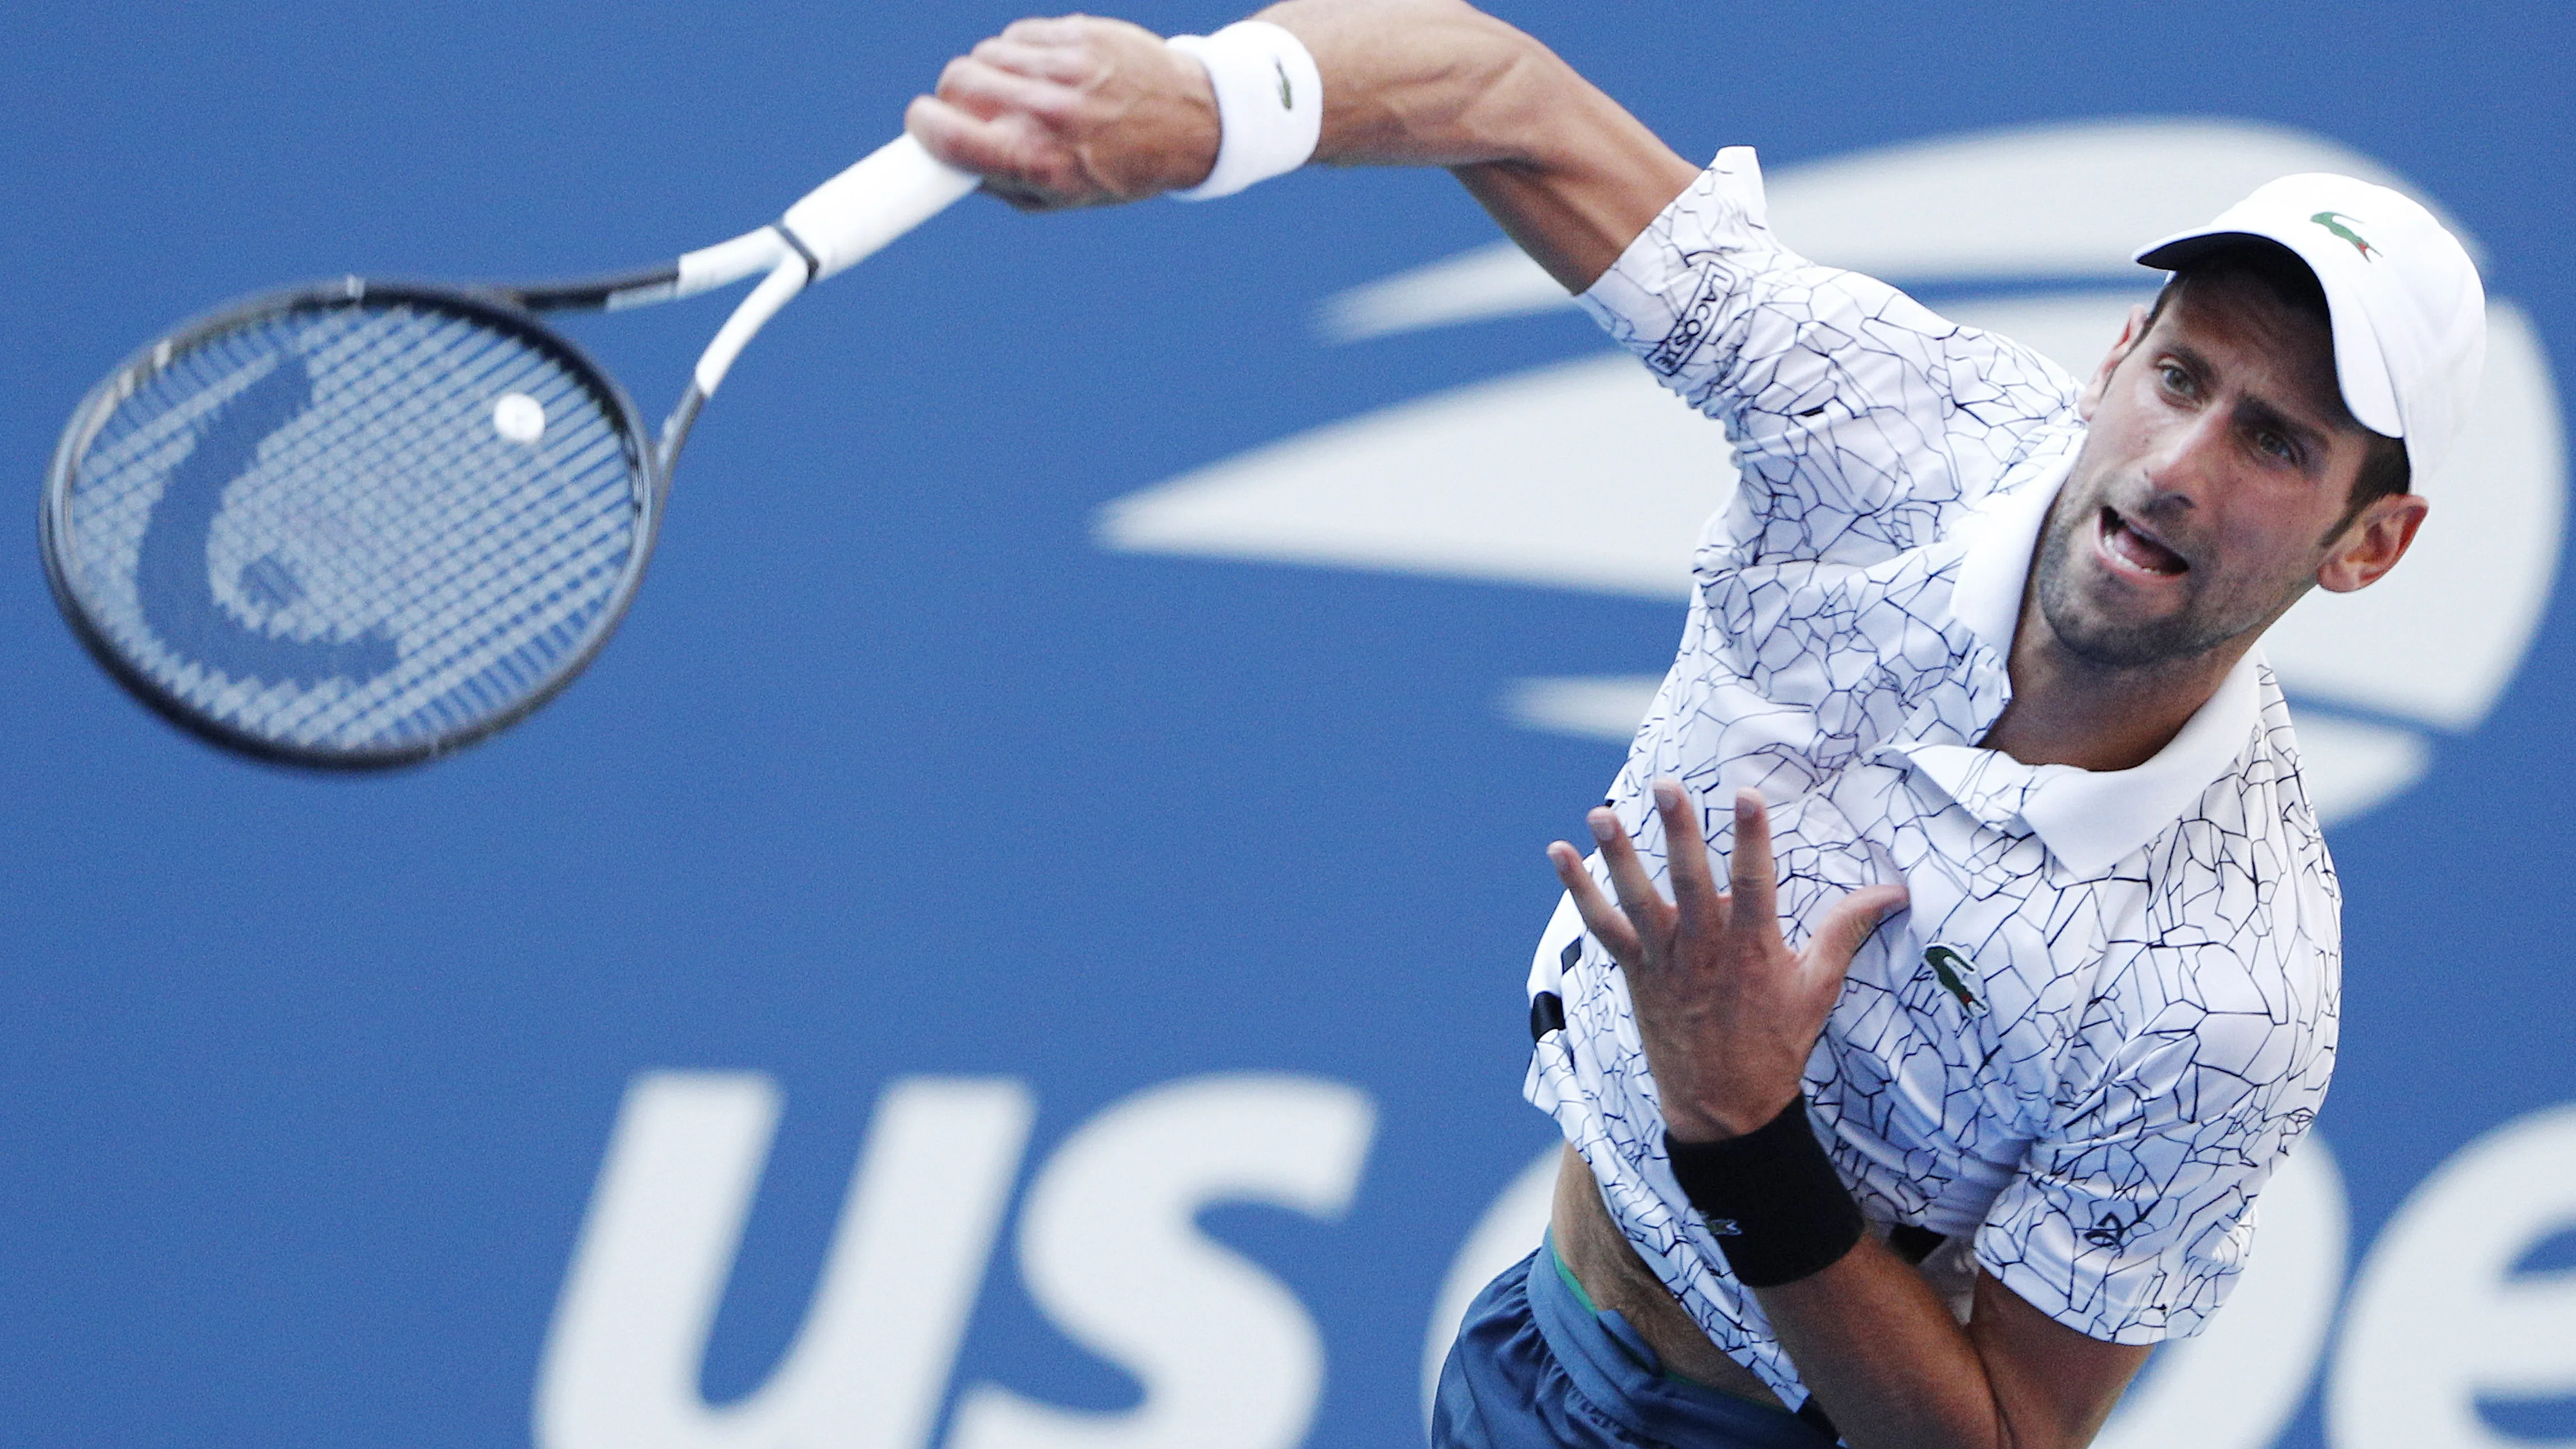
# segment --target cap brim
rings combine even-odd
[[[2233,229],[2204,229],[2180,233],[2157,241],[2133,254],[2135,262],[2171,272],[2208,253],[2254,241],[2277,247],[2295,257],[2316,277],[2327,299],[2339,391],[2347,409],[2362,426],[2390,437],[2403,437],[2403,423],[2373,322],[2367,310],[2348,297],[2330,267],[2299,242],[2262,232]]]
[[[2267,242],[2291,250],[2277,239],[2260,233],[2228,230],[2214,231],[2205,230],[2181,233],[2153,243],[2134,254],[2133,260],[2142,265],[2166,271],[2174,271],[2201,256],[2225,247],[2251,241]]]

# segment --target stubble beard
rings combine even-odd
[[[2082,662],[2107,670],[2139,671],[2182,662],[2200,656],[2243,633],[2250,623],[2214,618],[2200,578],[2187,576],[2184,608],[2163,618],[2138,621],[2117,619],[2081,592],[2076,566],[2079,550],[2088,550],[2104,504],[2100,488],[2078,487],[2072,479],[2051,509],[2036,560],[2036,595],[2043,616],[2059,644]]]

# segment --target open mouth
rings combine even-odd
[[[2189,564],[2182,556],[2133,526],[2114,509],[2106,506],[2101,510],[2100,539],[2102,549],[2116,560],[2140,572],[2167,577],[2180,575],[2189,571]]]

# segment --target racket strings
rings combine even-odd
[[[606,548],[610,573],[621,563],[628,520],[618,508],[604,511],[567,533],[547,528],[559,499],[525,489],[494,498],[450,490],[410,500],[425,516],[396,521],[387,536],[410,543],[408,550],[386,561],[390,573],[406,577],[443,565],[448,572],[437,598],[422,607],[423,633],[416,646],[428,687],[464,684],[486,663],[495,640],[511,635],[510,599],[551,576],[572,552]],[[491,346],[479,329],[450,320],[435,336],[390,338],[389,345],[410,348],[409,368],[437,367],[446,373],[451,394],[471,399],[517,393],[534,398],[552,418],[579,385],[516,349]],[[448,431],[442,403],[404,385],[408,374],[377,366],[367,374],[378,382],[366,401],[385,404],[380,420],[356,419],[348,434],[325,443],[373,466],[398,465]],[[522,693],[529,677],[524,663],[504,655],[487,663],[495,678],[444,708],[432,707],[417,724],[434,734],[455,723],[456,708]],[[510,442],[477,428],[471,456],[440,465],[448,474],[508,466]],[[582,453],[555,462],[577,473],[610,465],[622,490],[624,469],[612,434],[591,438]],[[587,601],[582,589],[537,588],[537,596]],[[527,641],[541,658],[558,652],[542,634]],[[592,566],[574,581],[596,580],[602,569]]]
[[[619,594],[642,540],[637,446],[592,381],[530,338],[466,315],[411,301],[361,301],[270,313],[163,357],[115,405],[81,450],[69,497],[68,575],[85,611],[116,650],[160,690],[227,726],[301,750],[374,751],[462,733],[517,706],[572,664]]]

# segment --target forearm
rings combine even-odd
[[[1974,1314],[1963,1327],[1917,1271],[1873,1238],[1865,1238],[1833,1266],[1798,1281],[1756,1292],[1775,1334],[1853,1449],[2079,1449],[2093,1438],[2147,1350],[2093,1341],[2057,1326],[1994,1281],[1981,1275]]]
[[[1853,1449],[2026,1447],[2035,1441],[2015,1437],[1995,1400],[1984,1365],[1963,1330],[1919,1274],[1872,1238],[1865,1238],[1832,1267],[1797,1282],[1758,1291],[1756,1295],[1784,1348]]]
[[[1288,0],[1257,16],[1294,34],[1317,62],[1323,99],[1315,160],[1344,165],[1436,165],[1451,168],[1515,240],[1571,291],[1587,288],[1698,172],[1539,42],[1457,0]],[[1122,203],[1202,183],[1219,160],[1223,126],[1207,70],[1150,32],[1123,21],[1079,16],[1018,22],[949,65],[934,95],[915,100],[906,125],[939,159],[985,176],[988,189],[1026,210]]]
[[[1459,0],[1286,0],[1255,17],[1288,28],[1313,53],[1324,78],[1323,128],[1315,160],[1339,165],[1435,165],[1448,167],[1506,231],[1571,292],[1587,288],[1698,172],[1646,127],[1537,40]]]

